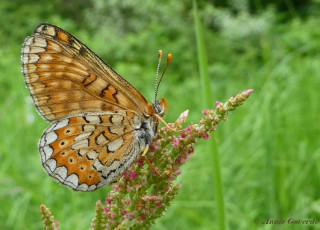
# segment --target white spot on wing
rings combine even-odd
[[[57,168],[56,169],[53,173],[52,171],[52,177],[53,175],[55,179],[56,178],[59,182],[63,183],[65,179],[67,176],[67,168],[63,166]]]
[[[114,152],[120,148],[123,143],[124,142],[122,137],[118,138],[107,144],[107,147],[109,151]]]
[[[44,148],[40,148],[44,151],[40,151],[41,157],[43,164],[46,161],[52,156],[53,150],[50,146],[46,145],[44,146],[42,147]]]
[[[39,75],[35,73],[32,73],[30,74],[26,77],[25,78],[26,82],[29,83],[35,82],[39,80]],[[29,88],[32,86],[28,85]]]
[[[55,36],[56,34],[54,27],[50,26],[49,25],[46,29],[45,33],[52,36]]]
[[[27,37],[24,42],[24,45],[27,46],[32,45],[34,41],[34,37]]]
[[[30,51],[30,46],[23,46],[22,50],[21,51],[22,54],[29,53]]]
[[[56,169],[56,160],[52,159],[49,159],[45,164],[43,164],[47,166],[46,170],[51,173],[52,172]]]
[[[93,133],[91,132],[89,133],[84,133],[77,136],[74,140],[75,142],[81,140],[82,139],[86,139]]]
[[[79,179],[77,175],[76,174],[72,174],[66,178],[64,182],[64,184],[65,184],[69,186],[74,189],[78,187],[79,181]]]
[[[53,127],[54,127],[53,130],[55,130],[59,129],[68,125],[69,121],[69,119],[65,118],[66,119],[62,119],[57,122]]]
[[[105,134],[101,133],[96,137],[96,143],[99,145],[103,145],[108,142],[108,139],[103,135]]]
[[[88,151],[87,154],[88,158],[91,159],[96,159],[98,154],[97,153],[95,150],[92,149]]]
[[[99,171],[103,171],[103,167],[104,167],[100,162],[99,160],[95,160],[94,164],[92,165],[95,166],[96,170]]]
[[[94,125],[84,125],[83,128],[84,132],[90,132],[95,130],[96,129]]]
[[[36,65],[32,64],[24,64],[23,68],[23,72],[25,75],[29,73],[34,73],[36,71],[37,67]]]
[[[52,131],[48,133],[45,133],[44,139],[45,137],[45,143],[48,144],[49,144],[57,140],[58,139],[58,135],[53,131]]]
[[[41,76],[46,77],[51,77],[52,74],[49,72],[45,72],[41,74],[43,75]]]
[[[98,187],[95,185],[91,185],[88,189],[88,191],[92,191],[96,189]]]
[[[27,54],[23,54],[21,57],[21,61],[23,64],[27,64],[29,59]]]
[[[41,53],[46,51],[47,50],[43,47],[31,46],[25,46],[23,50],[23,53]]]
[[[110,166],[107,168],[110,170],[114,170],[119,168],[120,162],[118,160],[114,160]]]
[[[85,116],[86,120],[90,123],[96,124],[100,124],[101,122],[100,117],[98,116]]]
[[[39,33],[42,32],[45,25],[40,25],[42,26],[37,27],[35,31],[37,32],[35,33]]]
[[[80,155],[83,156],[88,152],[88,149],[87,149],[83,148],[85,149],[80,149],[79,152]]]
[[[37,66],[43,70],[46,70],[50,68],[49,65],[45,64],[40,64]]]
[[[23,56],[28,56],[28,60],[26,60],[30,63],[36,63],[40,58],[40,56],[36,54],[27,54],[29,55],[25,55]],[[23,62],[24,64],[28,62]]]
[[[120,125],[122,120],[123,120],[123,116],[119,115],[115,114],[117,115],[112,115],[111,118],[111,122],[115,125]]]
[[[42,55],[41,60],[46,61],[51,61],[53,59],[51,55],[49,54],[45,54],[47,55]]]
[[[89,188],[87,184],[85,183],[81,184],[77,187],[77,190],[82,191],[88,191],[88,187]]]
[[[34,37],[34,41],[32,45],[34,46],[43,47],[47,47],[47,43],[45,39],[41,37]]]
[[[124,130],[124,126],[113,126],[109,128],[109,131],[114,134],[121,135],[125,132],[122,131]]]
[[[84,139],[72,145],[71,148],[74,150],[83,148],[88,147],[88,139]]]

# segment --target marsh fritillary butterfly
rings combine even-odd
[[[62,184],[79,191],[91,191],[116,181],[134,161],[142,150],[147,148],[154,137],[157,130],[159,121],[166,111],[166,102],[164,98],[157,100],[152,104],[147,102],[144,96],[93,52],[76,38],[59,27],[49,24],[43,23],[36,28],[33,34],[25,39],[22,50],[22,71],[25,77],[26,85],[29,90],[39,114],[45,119],[51,122],[50,126],[45,130],[39,142],[39,151],[43,167],[49,175]]]

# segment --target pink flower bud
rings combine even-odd
[[[208,133],[203,135],[203,139],[207,140],[208,138],[209,140],[210,135]]]
[[[215,105],[216,107],[220,105],[222,105],[222,103],[220,101],[216,101]]]
[[[190,110],[187,110],[182,113],[181,114],[177,120],[177,123],[184,123],[186,121],[189,111]]]
[[[107,207],[104,207],[103,212],[105,213],[109,213],[110,211],[111,210]]]
[[[178,138],[174,138],[172,141],[172,146],[175,148],[177,148],[179,144],[179,139]]]
[[[108,197],[105,199],[105,203],[107,204],[111,204],[112,203],[112,199]]]
[[[138,176],[137,172],[133,171],[130,172],[130,177],[133,179],[137,178]]]

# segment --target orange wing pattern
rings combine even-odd
[[[40,24],[35,30],[33,35],[26,38],[22,51],[22,58],[23,73],[28,87],[35,104],[40,114],[46,119],[52,121],[82,112],[94,112],[124,110],[130,110],[140,114],[142,113],[150,115],[154,112],[153,108],[139,92],[124,79],[113,70],[102,60],[76,38],[60,28],[49,24]]]
[[[133,113],[124,111],[119,111],[115,112],[95,113],[82,114],[65,118],[51,124],[40,139],[39,146],[40,154],[43,165],[48,174],[61,183],[70,187],[75,190],[86,191],[90,191],[115,181],[122,173],[136,158],[140,151],[141,146],[135,137],[134,129],[139,123],[139,117]],[[132,123],[134,120],[136,124]]]

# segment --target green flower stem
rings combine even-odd
[[[40,211],[44,228],[44,229],[53,230],[59,230],[59,222],[54,219],[54,217],[50,211],[45,205],[41,205],[40,207]]]

